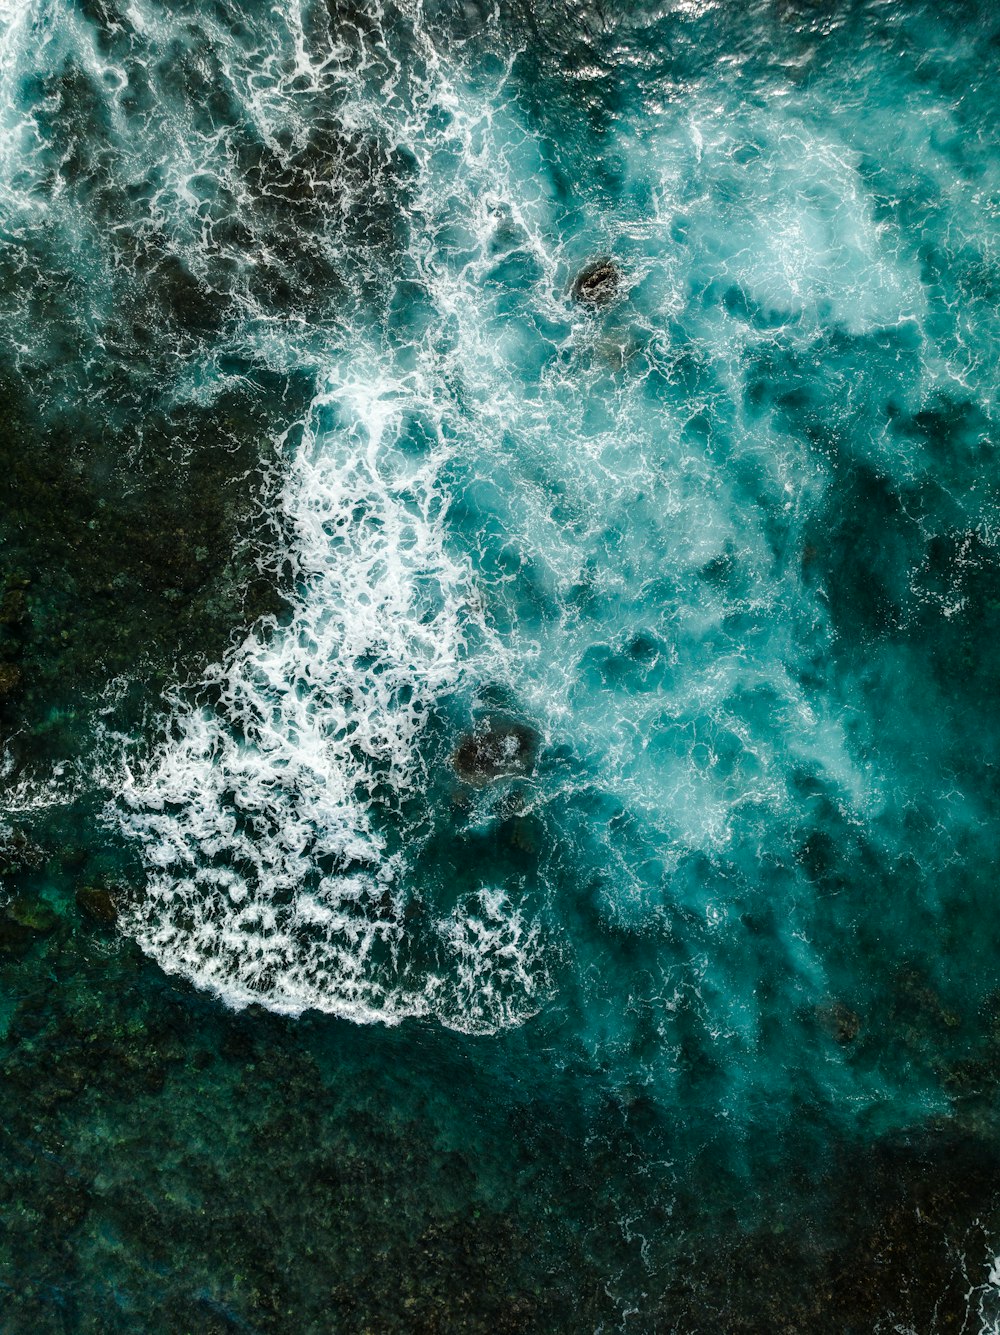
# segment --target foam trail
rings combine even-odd
[[[888,245],[865,182],[863,155],[794,106],[748,102],[724,82],[693,86],[683,105],[622,112],[601,177],[581,136],[572,191],[550,140],[520,112],[510,49],[479,56],[433,34],[417,5],[331,23],[297,6],[231,32],[212,14],[194,24],[136,2],[111,34],[37,7],[37,25],[101,92],[121,180],[140,202],[133,230],[79,225],[62,175],[50,202],[92,277],[77,329],[113,298],[101,275],[134,275],[173,259],[213,309],[184,327],[184,356],[164,343],[166,395],[208,398],[247,365],[311,374],[317,390],[302,431],[280,439],[285,566],[295,575],[288,621],[256,628],[192,696],[177,695],[163,748],[108,810],[143,852],[151,879],[123,921],[155,959],[241,1005],[253,1000],[292,1012],[312,1006],[367,1019],[429,1013],[464,1028],[504,1027],[538,1008],[560,960],[594,945],[568,941],[580,902],[594,902],[601,929],[651,934],[683,922],[683,959],[652,963],[668,979],[682,965],[704,990],[703,1021],[711,1042],[750,1043],[759,1003],[739,975],[732,921],[758,886],[761,856],[800,876],[795,841],[817,792],[854,827],[871,831],[886,809],[886,789],[835,679],[830,601],[805,568],[811,529],[837,479],[830,455],[756,400],[774,377],[767,360],[823,359],[828,339],[902,341],[928,314],[917,259]],[[539,772],[512,794],[500,783],[450,805],[450,749],[487,700],[503,697],[543,738]],[[497,835],[514,806],[546,821],[542,843],[501,874],[491,863],[452,886],[454,867],[427,850]],[[622,268],[621,302],[601,312],[583,310],[568,295],[581,264],[608,251]],[[791,911],[779,928],[793,986],[811,995],[824,987],[822,959]],[[53,166],[40,134],[23,179],[5,170],[24,212]],[[881,473],[897,479],[917,465],[876,431],[858,437]],[[168,128],[144,111],[134,136],[120,71],[170,109]],[[931,346],[900,393],[917,399],[941,372]],[[624,969],[596,985],[631,993],[635,979]],[[202,106],[207,69],[219,98]],[[8,48],[28,66],[24,33]]]
[[[362,1018],[394,1019],[433,1007],[433,987],[413,975],[406,951],[404,853],[390,850],[383,820],[420,782],[417,742],[436,703],[459,681],[466,641],[461,617],[470,592],[467,574],[443,550],[443,505],[436,483],[437,460],[401,470],[392,450],[407,403],[405,380],[332,377],[316,402],[282,496],[296,564],[296,595],[290,625],[264,627],[248,637],[217,676],[219,704],[182,713],[176,721],[179,737],[127,795],[135,809],[127,828],[144,842],[153,871],[147,896],[126,924],[144,947],[170,967],[192,974],[236,1005],[260,998],[278,1010],[299,1011],[309,1006]],[[335,414],[337,429],[320,430],[314,423]]]
[[[450,467],[455,438],[467,444],[470,408],[488,435],[498,425],[479,410],[493,387],[471,375],[484,336],[491,369],[498,352],[476,309],[476,269],[486,267],[510,164],[477,141],[495,145],[492,108],[476,97],[461,98],[439,65],[431,60],[418,111],[364,104],[361,112],[389,117],[381,132],[406,142],[420,168],[412,190],[411,279],[428,293],[433,322],[395,333],[388,351],[364,338],[348,353],[309,351],[321,385],[289,464],[281,504],[295,586],[289,623],[260,627],[203,683],[214,702],[197,708],[177,699],[172,734],[152,767],[129,779],[122,827],[143,846],[150,882],[122,924],[153,957],[240,1007],[254,1000],[293,1014],[310,1007],[365,1021],[431,1013],[459,1029],[484,1033],[519,1022],[536,1009],[548,985],[540,925],[507,889],[485,885],[442,914],[419,918],[411,884],[422,824],[404,809],[426,786],[420,747],[430,719],[469,676],[504,675],[503,652],[486,625],[468,559],[452,554],[442,473]],[[448,235],[456,188],[479,229],[457,273]],[[427,134],[424,118],[447,107],[439,134]],[[490,666],[469,672],[476,645]],[[513,126],[502,123],[501,139],[518,139]],[[505,213],[530,215],[515,199]],[[428,253],[426,235],[442,237]]]
[[[405,805],[431,788],[422,769],[428,720],[459,693],[468,701],[491,682],[507,682],[545,737],[566,739],[585,763],[579,774],[536,796],[584,857],[603,865],[607,916],[638,925],[659,917],[663,882],[696,850],[715,856],[747,840],[742,814],[789,809],[788,771],[800,758],[827,771],[860,808],[874,800],[870,778],[857,770],[830,710],[814,707],[785,665],[800,633],[816,647],[829,637],[824,621],[771,555],[762,517],[717,485],[713,460],[693,455],[670,408],[647,390],[670,362],[654,331],[674,300],[662,229],[623,224],[634,245],[631,329],[612,317],[601,332],[565,298],[575,253],[600,233],[600,210],[587,203],[563,236],[541,147],[503,106],[503,77],[483,95],[460,81],[419,31],[427,74],[381,105],[351,88],[352,119],[374,118],[384,139],[403,145],[416,168],[408,184],[403,316],[390,307],[380,347],[351,325],[358,348],[329,359],[282,501],[297,578],[291,624],[254,633],[216,675],[213,707],[180,711],[160,761],[130,787],[126,829],[141,842],[154,875],[125,925],[154,957],[240,1005],[254,999],[290,1012],[314,1007],[369,1020],[432,1012],[456,1027],[480,1030],[512,1025],[538,1005],[551,976],[553,903],[549,886],[482,885],[426,922],[414,911],[414,873],[430,820],[414,822]],[[808,263],[788,279],[785,219],[772,237],[773,263],[744,281],[770,301],[777,272],[805,311],[854,277]],[[798,490],[802,509],[822,490],[806,459],[766,432],[744,448],[767,465],[770,492]],[[695,592],[698,570],[729,547],[752,568],[751,589],[739,602]],[[669,189],[671,146],[637,144],[630,170]],[[720,650],[719,625],[738,613],[758,626],[760,649],[752,665],[741,642]],[[880,307],[852,318],[880,320],[902,300],[890,281]],[[794,613],[763,628],[764,614],[792,596]],[[617,701],[606,687],[614,672],[636,680]],[[718,353],[722,363],[740,357],[746,336]],[[492,796],[478,801],[487,827],[494,817]],[[699,886],[698,913],[719,914]],[[651,603],[649,581],[658,572],[663,591]],[[864,230],[849,210],[841,230]]]

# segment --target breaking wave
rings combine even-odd
[[[903,185],[877,180],[867,146],[893,133],[902,162],[921,158],[920,115],[953,129],[954,109],[940,99],[899,122],[892,97],[838,120],[852,71],[816,63],[815,78],[772,100],[748,97],[724,71],[706,67],[669,97],[657,56],[608,112],[600,62],[616,24],[588,28],[596,62],[571,99],[545,104],[546,69],[520,70],[526,19],[517,7],[448,18],[432,7],[290,5],[280,12],[97,1],[68,10],[36,1],[3,8],[1,184],[8,232],[0,250],[22,356],[58,397],[80,393],[61,350],[73,339],[82,365],[118,365],[172,401],[208,400],[261,365],[310,378],[311,406],[274,441],[286,615],[259,623],[200,684],[175,691],[156,756],[133,767],[107,815],[140,848],[149,876],[122,921],[153,958],[230,1001],[387,1020],[425,1013],[474,1032],[518,1024],[563,985],[579,1000],[583,1030],[599,1044],[616,997],[652,990],[618,1015],[626,1044],[650,1027],[660,1038],[656,1078],[676,1084],[677,987],[739,1088],[746,1054],[766,1024],[765,957],[746,941],[767,922],[789,993],[813,1016],[831,991],[828,906],[815,890],[820,819],[891,866],[909,850],[908,801],[887,777],[884,740],[840,645],[848,617],[827,531],[844,524],[862,484],[893,497],[937,475],[922,416],[953,394],[993,394],[968,308],[928,282],[928,252],[889,216]],[[968,574],[996,531],[992,501],[957,478],[937,519],[921,514],[906,580],[879,595],[900,635],[927,617],[964,615]],[[528,763],[478,777],[461,773],[461,746],[500,719],[539,739]],[[921,166],[958,233],[974,231],[979,186],[943,155]],[[47,285],[56,315],[34,323],[17,295]],[[940,588],[932,561],[952,540],[961,556]],[[959,840],[974,821],[957,810],[947,838]],[[950,854],[927,845],[921,876]],[[52,253],[64,254],[72,282],[52,273]]]

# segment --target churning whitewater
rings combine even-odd
[[[368,1021],[431,1012],[452,1026],[483,1032],[521,1021],[544,1003],[557,962],[573,955],[547,873],[469,883],[458,896],[419,869],[448,785],[449,750],[492,692],[541,736],[543,783],[518,781],[516,802],[599,864],[606,914],[642,925],[671,917],[663,889],[692,857],[739,844],[790,809],[789,769],[813,763],[861,816],[877,801],[877,780],[850,755],[840,714],[821,686],[805,689],[790,664],[824,650],[829,634],[823,601],[791,571],[763,516],[742,505],[719,461],[698,389],[668,405],[656,390],[683,373],[664,329],[692,284],[675,223],[686,173],[696,167],[709,190],[734,151],[732,121],[707,104],[623,134],[624,207],[605,209],[587,195],[561,205],[541,143],[523,128],[509,82],[510,54],[487,75],[460,53],[439,54],[416,6],[406,24],[421,59],[395,57],[388,27],[314,49],[296,7],[238,39],[137,4],[121,65],[85,22],[38,3],[15,14],[5,39],[8,76],[66,49],[100,86],[123,180],[157,178],[146,221],[194,276],[228,288],[232,312],[214,352],[179,369],[177,392],[211,395],[234,351],[313,370],[318,390],[306,417],[277,440],[290,615],[256,627],[195,693],[178,694],[159,758],[129,780],[114,816],[144,848],[150,881],[124,923],[154,959],[241,1006],[252,1000],[293,1013],[313,1006]],[[883,251],[848,152],[770,111],[743,131],[776,145],[767,176],[699,246],[723,251],[728,281],[760,310],[786,310],[804,344],[823,310],[857,331],[916,318],[912,278]],[[254,198],[225,125],[170,96],[168,52],[195,49],[281,165],[313,146],[306,177],[316,261],[336,276],[332,295],[303,303],[289,274],[289,309],[267,311],[254,281],[273,258],[264,175]],[[734,445],[791,536],[826,484],[822,469],[792,439],[736,421]],[[697,349],[726,381],[763,330],[706,316]],[[400,160],[405,164],[392,236],[367,245],[354,213]],[[573,273],[606,249],[623,275],[607,311],[572,300]],[[95,275],[114,267],[106,245],[81,235],[53,197],[48,222],[93,253]],[[485,824],[511,796],[503,783],[458,795]],[[171,111],[136,118],[128,104],[139,69]],[[338,135],[315,151],[316,104],[334,107]],[[703,932],[717,926],[726,909],[705,903]],[[11,128],[19,152],[31,147],[30,123]]]
[[[473,442],[486,460],[502,426],[498,406],[482,403],[497,391],[497,350],[475,302],[503,218],[527,219],[542,255],[540,209],[512,198],[504,139],[517,134],[487,102],[453,86],[428,48],[428,75],[410,92],[382,83],[376,96],[363,84],[340,111],[353,130],[376,136],[385,157],[404,149],[412,156],[406,252],[392,256],[397,292],[382,315],[359,297],[359,314],[347,328],[281,330],[281,356],[311,358],[319,388],[306,417],[276,443],[287,477],[281,497],[293,591],[288,621],[258,627],[204,684],[215,688],[212,708],[179,700],[171,738],[153,768],[127,786],[123,826],[143,843],[151,872],[148,890],[126,924],[152,956],[239,1005],[255,1000],[292,1013],[311,1007],[369,1021],[432,1012],[454,1027],[490,1032],[536,1011],[548,985],[540,925],[514,888],[479,884],[452,904],[415,914],[411,880],[427,818],[413,815],[429,784],[421,743],[429,722],[456,693],[512,677],[503,645],[489,627],[470,560],[449,537],[446,473],[454,456]],[[346,243],[333,218],[323,240],[336,264]],[[468,229],[459,265],[450,231],[460,218]],[[296,77],[321,77],[299,48]],[[419,283],[424,305],[415,315],[404,308]],[[429,134],[423,123],[438,116],[443,128]],[[281,89],[265,93],[281,107]],[[351,69],[336,71],[349,88]]]
[[[997,914],[1000,588],[1000,170],[997,6],[886,0],[0,0],[0,783],[0,1323],[6,1331],[167,1329],[568,1331],[997,1330],[1000,1307],[1000,918]]]
[[[299,84],[341,86],[340,121],[408,164],[403,244],[381,261],[375,302],[358,290],[352,321],[327,333],[242,323],[238,334],[314,364],[320,388],[304,422],[278,445],[288,476],[281,498],[294,590],[288,623],[259,626],[213,675],[211,707],[181,699],[161,758],[127,788],[124,827],[144,844],[151,880],[126,925],[154,958],[239,1005],[255,1000],[289,1012],[314,1007],[366,1021],[432,1012],[450,1026],[487,1032],[532,1015],[551,988],[562,914],[547,880],[473,883],[451,903],[448,887],[417,879],[449,756],[427,736],[434,718],[473,721],[479,693],[498,690],[546,741],[547,792],[519,783],[516,799],[607,864],[607,912],[636,921],[663,919],[661,886],[694,850],[710,853],[732,841],[734,811],[788,807],[786,763],[775,747],[822,765],[862,811],[872,800],[871,779],[852,761],[829,703],[801,690],[785,661],[826,636],[824,613],[768,554],[761,524],[742,519],[720,476],[654,394],[673,357],[656,328],[682,295],[669,218],[681,175],[675,147],[657,134],[625,145],[628,167],[652,203],[651,217],[603,216],[587,201],[559,210],[541,145],[519,124],[503,66],[484,82],[437,55],[412,12],[424,68],[393,62],[389,35],[374,82],[363,60],[328,51],[319,66],[297,39],[294,73],[252,81],[255,108],[294,125]],[[736,262],[745,289],[762,305],[797,304],[807,330],[820,303],[842,300],[842,319],[858,327],[907,318],[905,281],[882,256],[850,169],[833,144],[808,144],[810,189],[828,193],[831,172],[847,202],[823,235],[809,210],[784,207]],[[691,593],[677,574],[735,560],[751,566],[740,609],[747,625],[773,614],[751,663],[744,642],[714,642],[728,599]],[[784,497],[789,524],[824,485],[818,470],[791,445],[774,441],[763,484]],[[623,252],[622,286],[603,313],[572,302],[572,274],[596,245]],[[324,217],[322,244],[342,271],[346,242],[335,218]],[[483,822],[497,819],[493,793],[465,795]],[[212,166],[185,142],[186,186]],[[714,330],[723,363],[741,355],[743,340]],[[704,157],[706,130],[689,121],[687,154]],[[772,185],[776,201],[787,198],[790,170],[779,164]],[[753,719],[766,695],[767,732]]]
[[[919,260],[876,215],[859,150],[838,138],[824,113],[843,91],[819,81],[806,108],[738,97],[720,77],[660,103],[645,89],[587,171],[522,111],[514,47],[491,22],[456,36],[416,5],[320,19],[310,6],[235,21],[137,3],[105,25],[38,0],[6,13],[4,199],[10,224],[57,233],[85,276],[76,317],[83,332],[107,316],[121,283],[143,265],[189,292],[199,336],[166,360],[168,398],[209,403],[251,363],[311,377],[312,403],[274,439],[273,466],[280,471],[280,552],[261,555],[261,568],[281,567],[288,612],[262,620],[198,686],[175,690],[158,754],[130,770],[107,815],[141,849],[149,879],[122,921],[151,957],[232,1002],[390,1021],[424,1013],[474,1033],[518,1025],[568,988],[580,1002],[587,1040],[602,1043],[609,1008],[651,986],[657,1014],[634,1021],[667,1035],[679,995],[730,1057],[738,1084],[759,1022],[757,991],[732,931],[766,866],[778,867],[789,910],[775,922],[794,993],[821,1005],[830,986],[813,938],[814,906],[796,843],[820,799],[875,847],[892,851],[903,818],[870,747],[870,721],[849,703],[851,681],[835,674],[829,591],[811,568],[838,461],[765,398],[767,358],[808,359],[826,333],[920,354],[896,388],[902,413],[979,374],[961,327],[933,329]],[[44,86],[28,112],[18,100],[43,66],[86,81],[101,136],[101,168],[135,216],[84,214],[47,182],[81,147],[57,127],[67,104]],[[637,977],[584,964],[594,931],[635,932],[661,947]],[[517,763],[484,776],[463,772],[460,756],[499,728],[531,741]],[[902,486],[929,466],[916,445],[872,433],[867,464]],[[857,385],[833,372],[828,395],[848,415]],[[958,183],[947,183],[956,217],[970,206]],[[670,1084],[674,1047],[653,1058]],[[875,130],[888,132],[890,112],[871,109]],[[970,498],[967,526],[986,523]],[[914,585],[911,605],[938,596]]]

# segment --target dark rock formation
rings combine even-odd
[[[0,958],[18,959],[25,955],[36,940],[52,931],[57,923],[57,915],[50,905],[35,897],[19,896],[9,903],[0,917]]]
[[[100,887],[84,886],[76,892],[76,902],[79,909],[93,921],[105,926],[112,926],[117,922],[118,912],[113,898],[109,891]]]
[[[35,935],[30,929],[24,926],[7,914],[0,916],[0,960],[11,959],[18,959],[29,950]]]
[[[15,664],[0,662],[0,699],[13,694],[18,688],[21,682],[21,671]]]
[[[533,768],[539,740],[538,734],[527,725],[509,721],[500,721],[486,718],[475,730],[462,738],[453,756],[453,764],[458,775],[467,783],[481,785],[501,777],[529,773]]]
[[[571,293],[574,300],[582,305],[593,308],[604,307],[613,303],[619,295],[622,278],[621,271],[610,257],[603,256],[586,265],[578,274],[572,285]]]
[[[7,916],[20,926],[34,933],[46,934],[52,931],[57,923],[57,915],[51,906],[42,899],[20,896],[12,901],[7,910]]]
[[[820,1013],[820,1019],[828,1034],[840,1044],[845,1045],[854,1041],[860,1030],[861,1024],[859,1016],[842,1002],[838,1001],[823,1008]]]

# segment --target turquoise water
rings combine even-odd
[[[0,690],[5,750],[0,975],[3,1331],[993,1331],[1000,1316],[996,1077],[1000,1045],[995,652],[1000,607],[994,389],[1000,333],[998,20],[988,7],[883,3],[368,5],[0,1],[0,278],[5,425]]]

